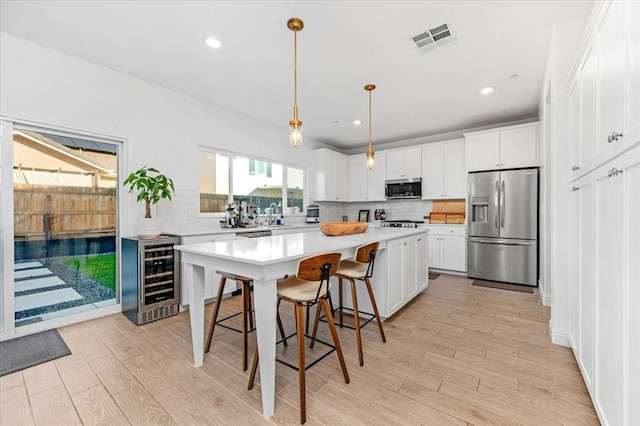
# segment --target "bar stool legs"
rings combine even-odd
[[[369,278],[365,278],[365,282],[374,312],[376,318],[382,341],[386,343],[386,337],[383,328],[382,323],[377,306],[374,295]]]
[[[299,399],[301,424],[306,423],[306,391],[305,346],[305,334],[304,307],[303,303],[294,302],[297,338],[298,360],[299,386]],[[336,328],[328,302],[325,298],[321,298],[318,303],[322,307],[327,318],[327,323],[329,327],[345,381],[348,384],[350,380],[347,369]],[[248,390],[252,389],[254,384],[259,360],[259,353],[257,348],[256,348],[250,372],[248,386]],[[314,325],[314,329],[317,328],[317,321]],[[320,306],[318,306],[318,311],[320,311]]]

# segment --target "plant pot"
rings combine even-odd
[[[161,226],[161,220],[158,218],[139,218],[137,224],[137,231],[139,236],[151,236],[160,235],[162,231]]]

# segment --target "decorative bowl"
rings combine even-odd
[[[324,222],[320,224],[320,229],[323,234],[329,236],[340,236],[361,233],[365,232],[368,228],[368,223],[358,222]]]

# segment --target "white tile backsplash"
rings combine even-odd
[[[370,210],[369,216],[369,220],[373,222],[375,209],[385,209],[386,220],[423,220],[423,216],[427,216],[431,213],[433,202],[430,200],[390,200],[379,202],[345,203],[323,202],[316,202],[320,207],[320,219],[322,222],[329,221],[341,221],[343,215],[346,215],[350,221],[358,221],[359,210]]]

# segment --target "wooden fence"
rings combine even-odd
[[[39,185],[17,184],[14,187],[14,232],[16,240],[71,238],[107,236],[116,236],[116,188],[64,187],[52,187]]]

